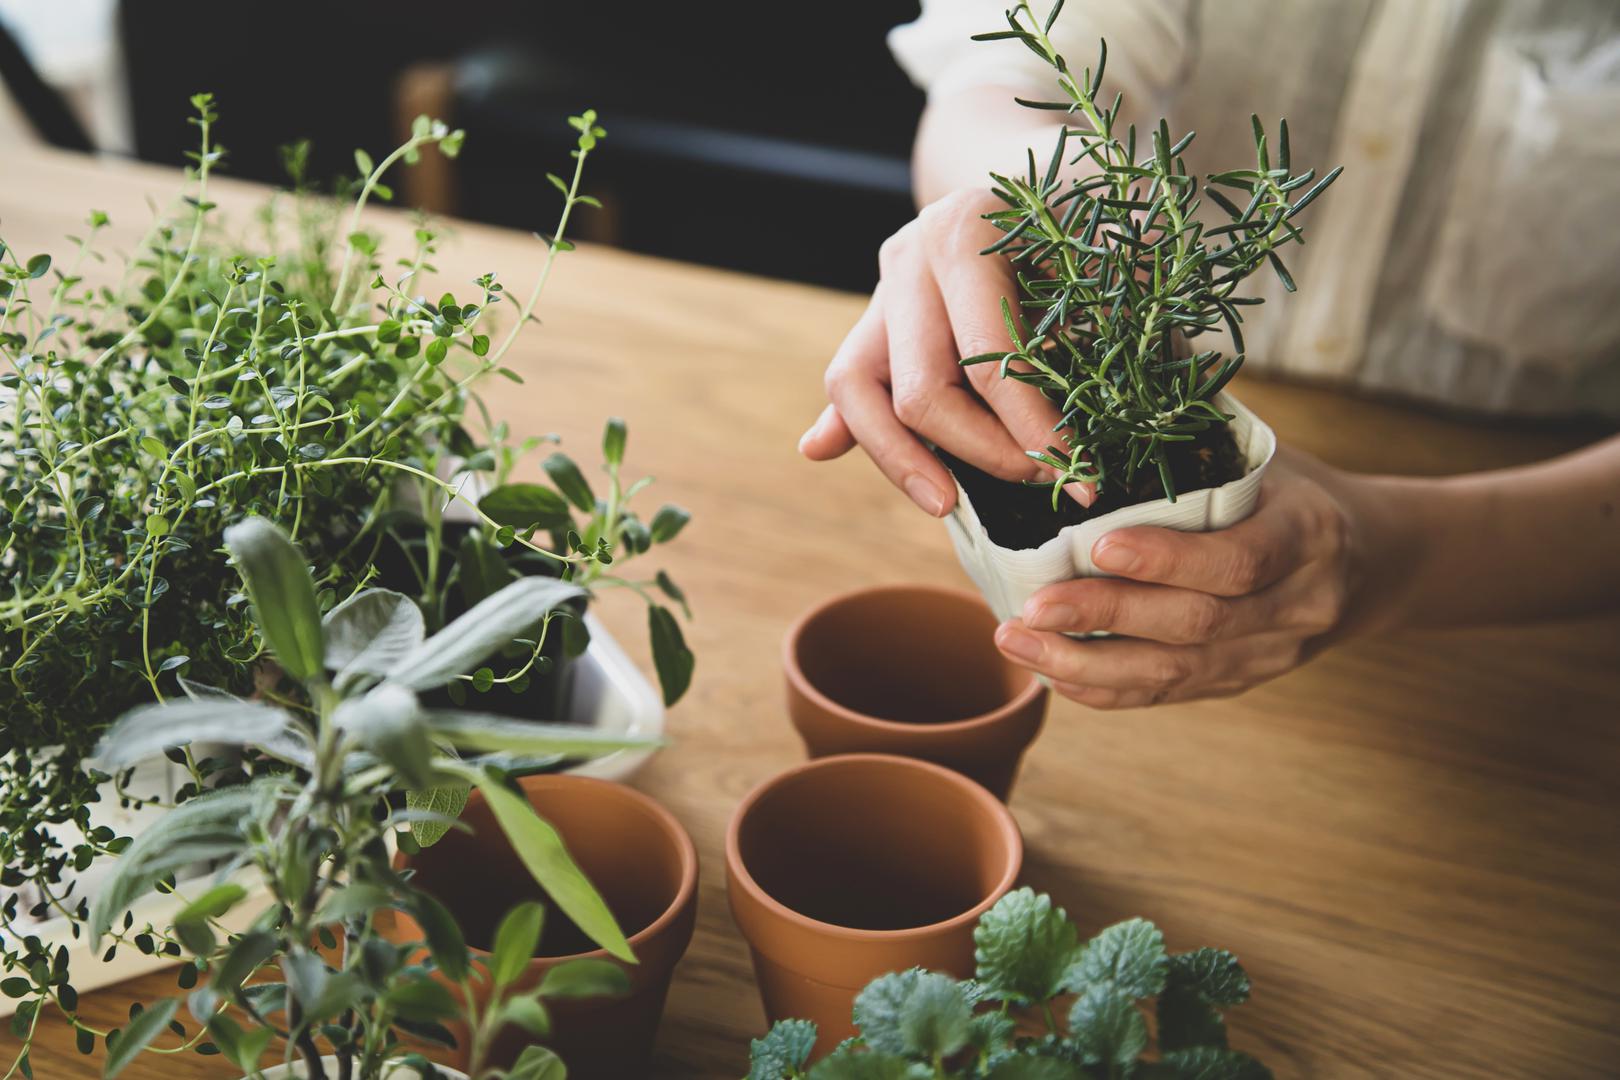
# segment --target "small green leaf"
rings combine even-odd
[[[414,892],[411,898],[410,910],[423,931],[435,963],[448,978],[458,982],[467,976],[469,968],[464,937],[456,919],[440,901],[426,893]]]
[[[406,791],[406,804],[408,808],[428,811],[453,818],[459,817],[468,800],[469,788],[464,786],[442,786],[420,791]],[[421,848],[433,847],[452,827],[443,821],[421,820],[411,822],[410,827],[412,835]]]
[[[599,958],[586,957],[566,962],[548,970],[539,987],[540,996],[548,998],[576,998],[625,995],[631,989],[628,976],[622,967],[611,961]]]
[[[1082,1063],[1124,1066],[1133,1063],[1147,1046],[1147,1024],[1133,1000],[1108,983],[1095,983],[1082,992],[1071,1008],[1068,1019],[1070,1044],[1075,1047]]]
[[[668,503],[659,509],[650,523],[650,530],[653,541],[660,543],[671,541],[680,533],[690,519],[690,513],[681,507]]]
[[[817,1027],[812,1021],[798,1019],[790,1019],[776,1022],[763,1038],[752,1040],[750,1046],[751,1067],[748,1080],[780,1080],[801,1070],[809,1058],[817,1038]]]
[[[566,455],[559,452],[550,455],[543,463],[543,468],[555,486],[574,506],[587,513],[593,513],[596,501],[592,489],[577,465]]]
[[[515,1024],[531,1035],[543,1039],[550,1034],[551,1027],[549,1014],[542,1003],[533,996],[521,995],[509,999],[502,1006],[496,1028],[497,1032],[503,1024]]]
[[[649,605],[649,630],[655,665],[666,706],[672,706],[681,698],[689,687],[695,666],[695,657],[686,645],[678,624],[670,611],[660,605]]]
[[[299,682],[311,680],[324,673],[324,646],[322,626],[313,582],[302,556],[281,531],[263,518],[251,517],[225,530],[224,539],[244,580],[256,614],[259,627],[282,669]]]
[[[565,1065],[552,1051],[540,1046],[528,1046],[521,1053],[512,1067],[505,1074],[505,1080],[566,1080],[567,1072]]]
[[[169,456],[169,450],[166,444],[151,435],[141,437],[139,444],[141,450],[157,460],[167,460]]]
[[[542,905],[532,900],[520,904],[507,913],[498,926],[491,952],[490,972],[494,987],[498,990],[517,981],[537,952],[544,922],[545,911]]]
[[[1164,988],[1168,979],[1169,963],[1160,931],[1151,922],[1138,918],[1109,926],[1087,943],[1064,977],[1064,990],[1081,991],[1097,983],[1110,983],[1122,994],[1132,999],[1157,996]]]
[[[157,539],[166,536],[172,531],[172,525],[168,518],[159,514],[150,514],[146,519],[146,532]]]
[[[527,869],[562,911],[593,941],[618,958],[633,963],[635,958],[611,911],[571,857],[556,829],[539,817],[527,801],[509,790],[502,781],[481,769],[468,769],[468,775],[483,792],[494,815]]]
[[[554,490],[539,484],[519,482],[501,485],[484,494],[478,504],[480,510],[499,525],[508,526],[520,531],[535,527],[547,530],[570,527],[572,520],[567,501]]]
[[[161,1032],[165,1030],[177,1011],[180,1002],[173,999],[166,999],[145,1008],[125,1026],[110,1047],[103,1068],[104,1080],[115,1076],[131,1063]]]
[[[32,279],[42,278],[48,271],[51,265],[51,256],[47,254],[39,254],[28,259],[26,266],[28,277]]]
[[[909,1054],[927,1059],[950,1057],[965,1045],[969,1036],[972,1010],[960,983],[946,975],[931,972],[921,975],[900,1008],[899,1023]]]
[[[1195,951],[1170,957],[1168,977],[1171,985],[1192,990],[1210,1004],[1218,1006],[1233,1006],[1241,1004],[1248,999],[1251,987],[1250,979],[1235,956],[1225,949],[1202,948]]]
[[[973,933],[978,980],[993,989],[996,996],[1019,1003],[1044,1002],[1060,993],[1065,976],[1077,958],[1078,933],[1062,908],[1054,907],[1049,896],[1025,887],[1009,892],[982,916]]]
[[[603,446],[603,459],[610,467],[617,468],[622,463],[626,445],[627,433],[625,422],[618,418],[610,418],[604,427]]]

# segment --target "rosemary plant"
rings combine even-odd
[[[1195,135],[1174,139],[1162,118],[1141,147],[1134,123],[1121,130],[1122,97],[1101,98],[1107,51],[1103,42],[1095,68],[1076,74],[1048,36],[1064,5],[1058,0],[1043,23],[1023,0],[1005,14],[1009,28],[976,36],[975,41],[1019,41],[1053,68],[1063,99],[1019,104],[1064,113],[1064,124],[1044,170],[1031,152],[1025,176],[990,175],[1006,208],[985,216],[1006,235],[984,252],[1012,260],[1020,287],[1020,311],[1002,302],[1013,351],[965,358],[963,364],[999,363],[1001,374],[1036,387],[1062,410],[1053,445],[1027,452],[1053,469],[1053,508],[1065,484],[1094,483],[1100,495],[1122,493],[1127,501],[1177,496],[1171,461],[1175,448],[1232,419],[1213,400],[1244,362],[1241,308],[1262,300],[1236,294],[1243,280],[1268,265],[1288,292],[1296,286],[1278,250],[1304,238],[1294,219],[1340,175],[1339,167],[1317,180],[1313,169],[1293,173],[1287,122],[1279,122],[1274,143],[1257,116],[1252,118],[1257,164],[1207,176],[1202,186],[1182,157]],[[1182,349],[1181,342],[1223,326],[1230,332],[1234,352]],[[1197,216],[1205,196],[1230,220],[1209,228]],[[1138,481],[1144,475],[1157,479],[1153,492]]]
[[[571,176],[549,178],[562,194],[561,217],[533,282],[519,297],[493,272],[481,274],[462,295],[420,296],[417,280],[433,272],[439,236],[426,221],[414,228],[412,249],[390,259],[363,214],[368,203],[393,197],[384,177],[428,151],[456,156],[464,135],[423,116],[406,142],[378,162],[359,150],[349,210],[302,184],[303,147],[286,152],[295,191],[270,205],[251,237],[226,233],[209,187],[224,158],[211,95],[192,98],[199,141],[188,171],[189,193],[155,223],[115,283],[92,284],[107,215],[93,212],[70,257],[26,256],[0,243],[0,972],[29,972],[55,964],[25,920],[58,915],[82,923],[89,904],[72,877],[130,842],[91,817],[98,801],[181,803],[204,789],[244,782],[248,770],[235,755],[188,748],[167,751],[188,779],[176,793],[129,789],[131,770],[87,771],[82,763],[113,718],[134,705],[177,697],[187,685],[206,685],[313,714],[298,685],[280,683],[236,577],[219,553],[225,529],[254,515],[282,524],[313,563],[320,609],[329,611],[376,583],[412,596],[430,633],[520,576],[549,576],[585,590],[451,681],[445,695],[455,701],[520,692],[587,643],[578,615],[596,589],[630,588],[647,601],[653,653],[667,703],[685,691],[694,663],[666,601],[685,608],[684,596],[663,572],[641,581],[622,573],[624,561],[676,536],[688,515],[668,505],[644,522],[630,504],[648,481],[624,478],[625,425],[611,420],[603,442],[606,489],[598,496],[573,460],[554,452],[536,469],[528,458],[551,437],[523,437],[490,416],[477,391],[489,377],[523,382],[505,359],[536,311],[576,211],[599,204],[581,189],[585,162],[604,134],[593,111],[570,119],[578,137]],[[149,952],[163,944],[140,932],[119,942]]]
[[[127,908],[145,894],[175,889],[175,874],[201,858],[221,864],[212,882],[202,882],[162,933],[186,952],[192,990],[186,1003],[197,1027],[181,1022],[179,997],[148,1004],[120,1032],[99,1032],[74,1015],[82,1050],[105,1046],[104,1076],[113,1077],[168,1029],[180,1040],[166,1051],[221,1052],[250,1077],[258,1077],[266,1055],[301,1064],[310,1080],[380,1080],[398,1063],[436,1076],[427,1058],[401,1044],[403,1034],[425,1042],[452,1042],[443,1022],[460,1016],[469,1034],[470,1076],[509,1079],[550,1075],[555,1056],[535,1047],[509,1072],[486,1061],[493,1037],[504,1024],[519,1024],[541,1037],[550,1028],[543,998],[627,990],[626,973],[611,960],[583,958],[561,966],[534,990],[512,988],[538,946],[544,911],[538,903],[523,903],[503,920],[488,958],[476,958],[447,908],[392,869],[386,839],[409,824],[431,819],[454,828],[454,817],[395,809],[400,793],[448,783],[479,786],[512,845],[553,902],[602,948],[627,963],[635,959],[610,911],[568,855],[556,832],[505,786],[505,772],[525,756],[592,755],[646,743],[605,737],[591,730],[424,708],[417,693],[448,682],[540,617],[581,594],[579,586],[534,576],[509,584],[429,639],[412,598],[388,590],[366,589],[322,618],[303,554],[263,518],[252,518],[225,531],[264,638],[284,672],[305,688],[311,715],[210,689],[190,700],[144,705],[124,715],[109,731],[98,753],[110,769],[125,766],[163,747],[205,741],[250,746],[276,765],[240,784],[202,794],[164,816],[125,851],[92,905],[88,928],[94,942],[135,924]],[[394,909],[410,912],[423,928],[425,942],[391,942],[378,928]],[[65,974],[49,968],[26,976],[31,988],[70,1011]],[[222,920],[239,906],[263,895],[262,908],[234,933]],[[336,1057],[335,1073],[322,1065],[323,1052]]]

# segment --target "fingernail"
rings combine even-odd
[[[816,432],[819,426],[819,422],[814,424],[804,432],[798,442],[797,447],[798,451],[803,454],[805,449],[805,445],[812,437]]]
[[[1025,607],[1024,622],[1031,629],[1063,631],[1078,629],[1078,610],[1071,605],[1060,603],[1040,603],[1032,602]]]
[[[1083,507],[1089,508],[1095,500],[1095,489],[1087,484],[1073,483],[1065,486],[1064,490],[1068,495]]]
[[[904,489],[914,502],[932,516],[941,517],[946,510],[944,495],[937,486],[919,474],[913,474],[904,480]]]
[[[1105,536],[1094,545],[1092,553],[1093,562],[1100,569],[1113,573],[1128,574],[1137,567],[1140,557],[1138,552],[1123,540],[1115,539],[1111,536]]]
[[[1021,661],[1034,662],[1039,659],[1043,651],[1043,644],[1037,636],[1015,623],[1004,623],[997,632],[995,640],[999,648],[1005,653]]]

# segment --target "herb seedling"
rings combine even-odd
[[[647,483],[624,478],[625,425],[610,421],[603,447],[606,490],[594,492],[579,466],[555,451],[536,469],[526,460],[552,439],[523,437],[490,416],[477,391],[490,377],[522,381],[506,357],[537,309],[576,210],[598,205],[581,187],[586,160],[604,134],[593,111],[570,119],[577,136],[571,177],[550,179],[562,194],[562,213],[534,283],[518,297],[491,271],[460,295],[422,296],[417,282],[434,271],[440,236],[424,222],[412,231],[411,249],[391,258],[362,213],[371,201],[392,199],[386,175],[432,151],[456,156],[464,134],[422,116],[405,143],[378,161],[357,151],[351,210],[306,190],[302,177],[307,146],[286,152],[295,194],[271,205],[251,237],[226,235],[209,190],[223,157],[212,96],[192,98],[198,137],[185,196],[154,224],[114,283],[90,283],[108,216],[94,212],[67,259],[0,248],[0,793],[0,988],[20,1000],[15,1027],[20,1038],[48,997],[39,970],[72,985],[25,920],[59,916],[82,924],[91,905],[72,877],[130,844],[90,815],[100,799],[154,804],[158,792],[131,789],[132,770],[92,771],[81,766],[115,716],[140,703],[181,698],[186,687],[213,686],[242,697],[257,693],[313,722],[320,707],[294,682],[280,681],[236,576],[219,553],[225,529],[256,515],[281,524],[313,564],[320,610],[333,611],[376,583],[408,593],[431,633],[521,576],[542,576],[586,590],[455,676],[443,693],[453,702],[499,701],[585,648],[580,611],[598,589],[629,588],[648,602],[653,656],[667,703],[684,693],[694,664],[670,605],[686,608],[681,591],[662,571],[642,581],[623,572],[627,560],[677,536],[688,516],[671,505],[644,521],[631,504]],[[231,755],[167,749],[187,779],[171,802],[247,781],[252,767]],[[119,946],[151,952],[179,947],[141,932],[116,934]],[[470,526],[446,521],[452,504],[472,516]]]
[[[1177,496],[1175,458],[1231,420],[1213,401],[1245,359],[1241,308],[1262,301],[1236,292],[1247,277],[1268,265],[1288,292],[1296,286],[1278,250],[1303,238],[1295,218],[1339,176],[1339,167],[1317,180],[1313,169],[1293,173],[1287,121],[1279,123],[1274,142],[1257,116],[1252,118],[1256,165],[1209,175],[1201,186],[1182,157],[1194,134],[1173,139],[1164,119],[1141,141],[1134,123],[1121,130],[1121,96],[1101,98],[1107,43],[1093,68],[1076,75],[1047,34],[1064,5],[1059,0],[1043,23],[1024,0],[1006,13],[1007,29],[975,36],[976,41],[1017,40],[1054,69],[1063,99],[1019,103],[1064,114],[1063,126],[1046,168],[1039,169],[1032,151],[1025,176],[992,175],[995,193],[1007,207],[985,216],[1005,234],[983,254],[1006,256],[1016,269],[1021,297],[1018,311],[1002,302],[1013,350],[965,358],[963,364],[998,363],[1002,375],[1035,386],[1063,413],[1052,444],[1027,452],[1054,471],[1051,502],[1055,511],[1064,484],[1092,482],[1112,506]],[[1224,326],[1235,351],[1191,350],[1180,344]],[[1230,220],[1210,228],[1196,217],[1205,197]],[[1211,486],[1239,477],[1203,476]]]
[[[565,851],[557,833],[506,787],[506,771],[529,759],[604,753],[645,742],[603,737],[591,731],[422,707],[417,694],[444,684],[544,615],[581,594],[579,586],[532,576],[504,587],[429,639],[417,604],[401,593],[366,589],[322,618],[304,557],[276,527],[256,517],[228,529],[225,536],[266,642],[283,670],[305,688],[313,716],[201,687],[190,700],[138,706],[109,729],[98,756],[117,769],[167,746],[204,741],[251,747],[272,764],[247,782],[202,794],[164,816],[125,851],[91,907],[88,928],[94,942],[133,928],[127,909],[145,893],[170,890],[177,870],[201,858],[223,864],[212,885],[189,896],[170,928],[147,930],[188,955],[181,982],[207,977],[186,999],[196,1030],[179,1021],[179,998],[149,1004],[116,1036],[73,1017],[85,1052],[106,1045],[105,1077],[115,1075],[169,1028],[187,1049],[221,1053],[254,1078],[269,1051],[301,1063],[311,1080],[334,1080],[321,1063],[320,1039],[338,1059],[337,1077],[376,1080],[400,1062],[434,1075],[426,1058],[402,1044],[401,1035],[444,1043],[443,1020],[462,1017],[471,1032],[470,1073],[475,1079],[546,1075],[553,1056],[535,1047],[511,1073],[485,1067],[491,1038],[509,1022],[542,1036],[550,1028],[543,998],[626,991],[627,975],[612,961],[584,958],[559,967],[533,991],[512,989],[538,944],[544,913],[539,904],[522,904],[502,920],[488,963],[475,960],[450,912],[391,868],[386,839],[413,823],[457,824],[451,815],[392,809],[401,793],[437,786],[480,787],[511,844],[552,900],[599,945],[623,961],[635,960],[610,911]],[[408,911],[424,929],[429,960],[414,959],[420,945],[397,945],[381,937],[376,920],[389,909]],[[267,889],[271,902],[242,932],[231,933],[220,920],[250,896],[250,884]],[[72,1014],[65,974],[31,973],[30,987]],[[492,997],[479,1007],[473,984],[487,982]]]
[[[801,1020],[780,1021],[751,1045],[751,1080],[1176,1080],[1268,1080],[1271,1072],[1248,1055],[1229,1049],[1221,1010],[1248,999],[1250,979],[1229,951],[1206,948],[1183,954],[1168,954],[1158,928],[1137,918],[1106,928],[1088,942],[1081,942],[1075,925],[1046,897],[1024,887],[1007,895],[982,916],[975,931],[977,978],[966,981],[918,969],[884,975],[870,983],[855,999],[854,1020],[861,1033],[812,1066],[807,1064],[817,1036],[814,1024]],[[1156,1038],[1151,1040],[1141,1001],[1156,998]],[[1142,1059],[1151,1042],[1156,1042],[1156,1060]]]

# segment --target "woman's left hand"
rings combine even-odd
[[[1280,450],[1263,485],[1257,512],[1232,528],[1201,534],[1149,527],[1126,528],[1105,535],[1093,548],[1093,562],[1112,577],[1073,580],[1045,587],[1027,602],[1021,619],[1002,624],[995,643],[1008,658],[1050,679],[1055,691],[1096,708],[1122,708],[1236,694],[1299,666],[1345,627],[1356,601],[1365,544],[1355,508],[1355,478],[1298,453]],[[1107,631],[1118,637],[1075,641],[1064,633]]]

